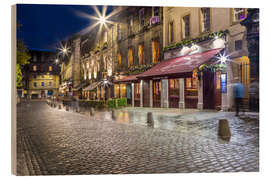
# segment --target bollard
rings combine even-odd
[[[58,106],[58,109],[61,109],[62,108],[60,103]]]
[[[116,120],[116,117],[115,110],[112,110],[112,119],[115,120]]]
[[[94,116],[94,108],[92,107],[90,107],[90,116]]]
[[[218,137],[219,135],[221,139],[226,140],[230,140],[231,134],[229,124],[227,119],[221,119],[219,120],[218,131]]]
[[[154,126],[153,113],[152,112],[148,112],[147,115],[147,125],[153,127]]]
[[[56,103],[53,104],[54,108],[56,108]]]
[[[66,106],[66,111],[69,111],[69,106]]]

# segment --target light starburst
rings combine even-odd
[[[90,25],[80,31],[79,34],[85,34],[89,32],[95,28],[95,27],[99,26],[99,28],[98,32],[97,37],[101,34],[103,27],[108,31],[109,30],[108,25],[109,24],[114,24],[114,22],[110,20],[109,19],[118,12],[116,9],[111,12],[108,15],[107,12],[107,6],[103,6],[102,8],[102,12],[99,10],[97,6],[92,6],[93,10],[95,11],[96,15],[92,15],[82,12],[75,11],[76,14],[81,17],[89,19],[91,23]],[[94,23],[91,22],[95,21],[94,22]]]
[[[217,58],[219,60],[216,62],[220,62],[222,64],[226,64],[227,61],[230,61],[229,56],[228,54],[227,56],[225,50],[222,55],[221,52]]]
[[[70,52],[70,47],[67,46],[67,44],[63,45],[60,41],[60,48],[56,48],[59,50],[59,55],[64,56],[62,57],[68,56],[68,55]]]

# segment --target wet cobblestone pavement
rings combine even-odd
[[[18,175],[44,175],[48,174],[52,175],[75,174],[115,174],[162,173],[218,172],[255,172],[259,171],[259,127],[258,120],[250,119],[240,119],[233,117],[233,113],[195,112],[186,112],[179,114],[174,112],[163,114],[165,113],[154,112],[154,128],[149,127],[145,124],[146,110],[142,110],[134,111],[130,108],[122,109],[117,111],[117,119],[112,121],[110,112],[95,112],[95,117],[90,117],[88,112],[85,114],[72,112],[49,107],[46,102],[33,102],[23,103],[17,107],[17,143]],[[222,142],[217,139],[217,125],[219,117],[226,117],[229,121],[231,129],[232,135],[230,142]]]

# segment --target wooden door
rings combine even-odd
[[[215,72],[207,71],[206,70],[203,74],[203,108],[206,109],[215,109],[216,95],[216,83]]]
[[[143,107],[150,107],[150,81],[148,80],[144,80],[143,83]]]

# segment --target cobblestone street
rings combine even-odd
[[[111,120],[110,112],[104,112],[96,113],[94,117],[90,117],[89,114],[77,113],[47,106],[46,102],[37,101],[25,102],[17,106],[17,156],[18,162],[17,167],[18,175],[44,175],[48,174],[53,175],[76,174],[107,174],[172,173],[211,172],[259,172],[259,121],[235,119],[231,113],[229,118],[232,134],[231,141],[227,143],[219,141],[216,135],[217,117],[209,116],[205,115],[201,120],[199,117],[195,118],[200,124],[198,127],[193,119],[189,119],[192,114],[188,112],[176,118],[169,118],[167,124],[164,116],[159,122],[165,123],[155,123],[156,127],[152,128],[147,126],[142,123],[125,123],[125,112],[131,109],[127,109],[117,112],[118,117],[116,121]],[[158,115],[154,113],[154,119]],[[176,117],[173,113],[171,116]]]

